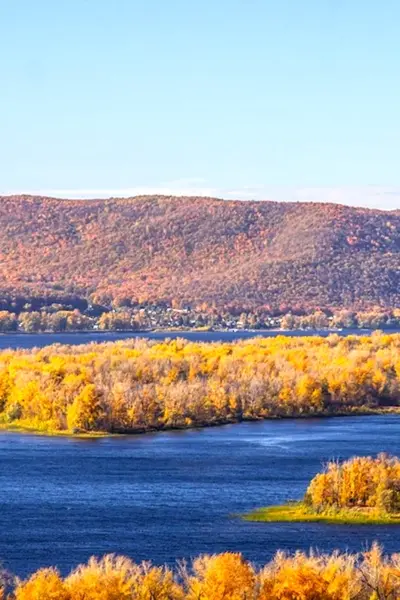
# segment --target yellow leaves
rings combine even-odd
[[[372,337],[287,338],[282,336],[223,344],[198,343],[181,340],[158,342],[140,340],[74,347],[56,346],[30,351],[0,352],[0,416],[5,421],[39,423],[41,429],[54,427],[66,429],[144,430],[148,429],[210,424],[220,421],[278,416],[352,411],[360,407],[374,407],[381,402],[397,404],[400,390],[400,335],[376,335]]]
[[[40,381],[33,379],[28,379],[25,377],[18,377],[17,381],[10,394],[8,402],[11,406],[15,405],[20,407],[25,418],[32,419],[37,418],[42,421],[47,421],[51,419],[52,415],[52,407],[51,398],[46,397],[43,393],[40,387]]]
[[[6,405],[8,398],[12,385],[8,371],[4,367],[0,371],[0,413],[3,411]]]
[[[136,564],[127,557],[108,555],[100,559],[92,557],[87,564],[78,566],[72,573],[63,579],[55,568],[41,569],[25,581],[19,581],[9,600],[380,600],[397,600],[400,596],[400,555],[384,556],[381,548],[375,542],[368,551],[354,556],[335,552],[330,555],[298,552],[292,556],[279,551],[270,562],[258,571],[239,554],[227,552],[223,554],[196,558],[190,568],[182,564],[175,572],[166,567],[157,567],[147,563]],[[0,599],[3,600],[1,588]]]
[[[70,595],[67,600],[183,600],[182,589],[176,583],[170,570],[159,567],[154,567],[146,563],[137,565],[126,557],[111,555],[107,555],[101,559],[91,558],[87,565],[79,566],[65,581],[65,585]]]
[[[73,430],[82,430],[89,431],[101,429],[102,421],[104,417],[104,413],[96,387],[92,384],[87,384],[77,396],[72,404],[68,407],[67,416],[67,421],[68,429]]]
[[[134,567],[133,563],[127,558],[109,555],[99,560],[93,557],[89,560],[88,564],[78,567],[66,580],[66,585],[70,595],[70,600],[132,600],[132,574]]]
[[[282,387],[279,393],[279,401],[283,403],[284,405],[290,402],[291,401],[293,392],[290,386],[287,385]]]
[[[387,380],[385,374],[381,371],[375,371],[372,376],[372,385],[375,390],[376,394],[379,395],[383,394],[386,384]]]
[[[383,555],[382,549],[375,541],[369,551],[365,552],[363,556],[363,563],[360,569],[361,573],[362,581],[367,589],[369,589],[373,592],[371,596],[377,599],[395,599],[399,598],[400,590],[400,580],[399,559],[398,555],[393,555],[392,560],[390,560]]]
[[[314,570],[311,566],[305,565],[300,568],[297,566],[288,565],[280,571],[278,576],[271,581],[265,581],[259,596],[259,600],[269,600],[273,598],[277,600],[320,600],[328,598],[326,584],[320,574]]]
[[[257,600],[348,600],[355,597],[360,588],[354,568],[354,562],[351,558],[343,557],[334,554],[330,557],[326,556],[308,556],[299,552],[292,557],[280,552],[270,564],[260,572],[260,592]]]
[[[301,377],[297,381],[295,393],[298,400],[307,406],[307,404],[310,411],[312,409],[317,410],[322,409],[323,399],[322,391],[319,382],[309,375],[307,373]]]
[[[324,473],[317,474],[311,481],[306,493],[305,500],[318,510],[331,507],[338,508],[345,508],[376,509],[380,511],[399,512],[400,508],[400,500],[398,492],[400,485],[400,462],[398,458],[380,454],[376,458],[366,457],[355,457],[340,464],[335,462],[328,463]]]
[[[152,567],[151,565],[144,563],[137,568],[134,580],[132,597],[136,600],[184,600],[184,595],[183,590],[175,581],[172,573],[169,569],[161,567]]]
[[[63,378],[62,386],[66,392],[76,394],[84,384],[87,381],[84,373],[69,373]]]
[[[310,483],[306,491],[305,500],[315,508],[323,507],[331,505],[336,501],[332,478],[330,477],[328,473],[322,473],[315,476]]]
[[[179,377],[180,373],[179,369],[177,365],[172,365],[169,369],[166,376],[165,376],[163,380],[166,385],[168,385],[177,381]]]
[[[254,591],[255,585],[255,573],[249,563],[245,562],[243,558],[240,554],[228,553],[211,556],[203,556],[194,561],[193,568],[194,572],[194,576],[189,578],[189,591],[186,597],[189,600],[243,600],[243,598],[250,600],[255,597]]]
[[[18,584],[15,593],[15,600],[72,600],[71,596],[66,585],[61,578],[57,570],[51,568],[39,570],[26,581]]]
[[[225,418],[229,409],[229,397],[227,396],[225,388],[216,380],[210,380],[208,386],[207,392],[206,401],[209,405],[214,407],[218,415]]]
[[[49,362],[43,366],[43,372],[49,374],[53,380],[58,381],[62,380],[64,376],[66,368],[66,358],[59,356],[52,356]]]

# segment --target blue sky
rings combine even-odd
[[[400,208],[399,152],[400,136],[400,50],[398,32],[400,1],[394,0],[152,0],[0,0],[0,193],[36,192],[75,197],[105,196],[152,192],[206,194],[234,198],[325,200],[385,208]]]

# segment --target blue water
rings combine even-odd
[[[146,332],[107,332],[65,333],[19,334],[0,334],[0,349],[11,348],[28,348],[41,347],[52,344],[69,344],[76,345],[94,342],[107,342],[139,337],[139,338],[160,340],[167,339],[183,338],[188,340],[209,342],[224,341],[229,342],[241,339],[248,339],[256,337],[274,337],[278,335],[291,336],[327,336],[333,333],[327,330],[313,331],[305,331],[301,330],[293,331],[261,330],[257,331],[247,330],[240,331],[218,331],[208,332],[204,331]],[[337,332],[341,335],[369,335],[371,330],[356,329]],[[400,332],[393,329],[390,333]]]
[[[317,524],[276,524],[250,523],[233,516],[259,506],[274,504],[301,497],[309,480],[327,459],[373,454],[383,451],[400,454],[400,416],[383,416],[271,421],[248,423],[200,430],[92,440],[40,437],[7,433],[0,433],[0,559],[7,568],[21,576],[44,565],[56,564],[64,572],[90,556],[113,552],[126,554],[136,560],[150,559],[157,563],[173,563],[178,559],[227,550],[239,551],[256,563],[266,562],[278,548],[291,551],[313,547],[326,551],[334,549],[360,551],[377,538],[388,551],[400,550],[400,526],[344,526]]]

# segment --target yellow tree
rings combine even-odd
[[[57,570],[50,568],[39,570],[26,581],[18,583],[15,593],[15,600],[71,600],[71,597],[66,587]]]
[[[251,600],[255,597],[255,575],[254,571],[248,562],[244,561],[243,557],[239,554],[231,553],[223,553],[225,554],[210,556],[204,556],[199,558],[194,561],[193,566],[194,576],[187,578],[188,589],[187,600],[244,600],[242,599]]]
[[[105,416],[100,399],[95,386],[92,384],[86,384],[79,394],[76,397],[72,404],[68,407],[67,416],[67,421],[68,429],[73,430],[80,430],[89,431],[98,430],[102,428]]]
[[[88,564],[79,566],[71,575],[69,575],[65,582],[70,595],[70,600],[132,600],[132,595],[133,575],[135,565],[127,558],[108,555],[99,560],[93,557],[89,560]]]

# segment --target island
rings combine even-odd
[[[334,461],[328,462],[323,471],[312,479],[302,500],[278,506],[273,506],[257,509],[243,517],[248,521],[269,522],[318,522],[340,524],[362,524],[377,525],[400,524],[400,458],[382,453],[375,457],[354,457],[343,462]]]

